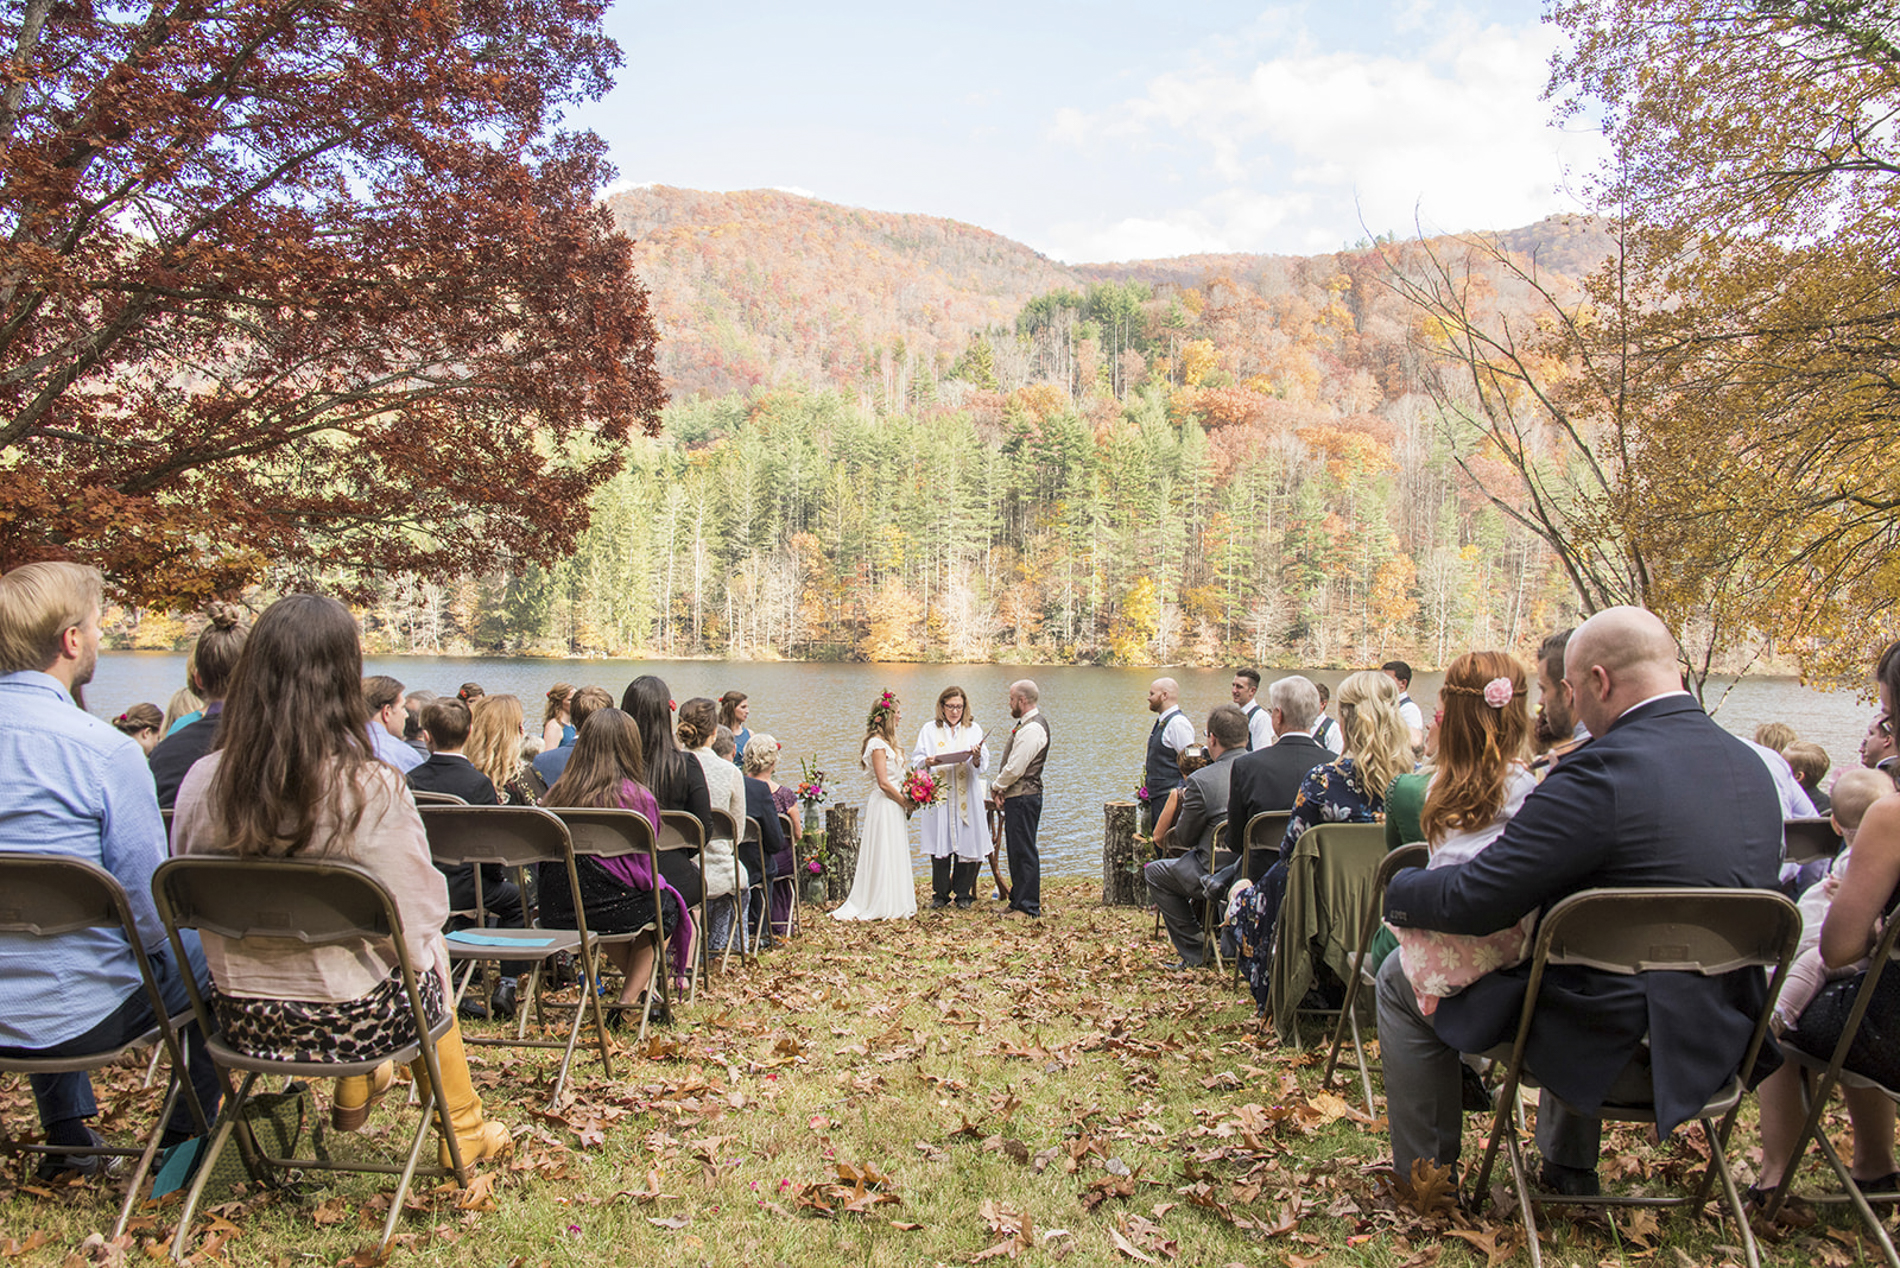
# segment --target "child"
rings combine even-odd
[[[1866,961],[1832,970],[1824,965],[1817,944],[1829,904],[1843,877],[1862,818],[1874,802],[1893,791],[1891,780],[1881,772],[1859,768],[1843,772],[1833,787],[1831,822],[1845,843],[1826,877],[1801,897],[1803,931],[1799,950],[1777,1000],[1774,1025],[1778,1034],[1797,1025],[1800,1015],[1826,982],[1866,969]]]

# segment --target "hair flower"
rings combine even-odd
[[[1496,709],[1502,709],[1510,703],[1516,693],[1512,681],[1507,677],[1500,676],[1487,683],[1483,690],[1483,698],[1486,704]]]

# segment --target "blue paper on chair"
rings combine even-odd
[[[519,948],[543,947],[555,944],[555,938],[504,937],[471,929],[454,931],[446,935],[447,940],[475,946]]]

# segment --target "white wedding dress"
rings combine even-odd
[[[906,815],[902,806],[876,786],[873,772],[873,788],[862,815],[860,846],[852,887],[846,901],[831,913],[835,920],[911,919],[916,915],[916,894]],[[860,763],[867,773],[872,773],[871,754],[878,749],[884,751],[886,775],[895,784],[901,780],[905,768],[896,751],[879,736],[868,739]]]

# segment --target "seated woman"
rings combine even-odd
[[[794,863],[794,841],[802,831],[802,817],[795,787],[778,783],[776,778],[781,746],[772,734],[760,732],[752,736],[743,758],[746,778],[764,782],[769,792],[774,813],[788,815],[792,825],[793,840],[786,840],[783,849],[764,861],[767,871],[776,878],[791,877]],[[769,925],[772,931],[788,931],[794,894],[790,885],[774,883],[771,887]]]
[[[1345,754],[1331,763],[1313,768],[1300,785],[1277,859],[1259,883],[1246,892],[1239,920],[1242,931],[1242,971],[1249,981],[1259,1007],[1265,1009],[1269,995],[1275,926],[1286,882],[1287,869],[1300,836],[1310,828],[1327,823],[1365,823],[1379,820],[1384,810],[1384,792],[1399,775],[1412,771],[1414,764],[1409,730],[1399,712],[1397,686],[1381,671],[1360,671],[1343,680],[1336,694]]]
[[[137,741],[148,758],[152,750],[162,737],[163,714],[154,703],[139,703],[133,705],[112,720],[112,725],[122,733]]]
[[[1171,844],[1168,840],[1180,812],[1182,788],[1178,786],[1169,791],[1153,824],[1152,839],[1159,855],[1162,848]],[[1183,749],[1177,757],[1177,765],[1184,779],[1209,765],[1212,759],[1206,747],[1194,743]]]
[[[491,780],[500,805],[531,806],[538,804],[539,779],[523,758],[524,710],[518,698],[509,694],[483,695],[470,707],[471,729],[465,753],[471,763]]]
[[[639,731],[626,713],[607,707],[590,715],[581,727],[565,770],[541,803],[545,807],[578,807],[637,810],[657,828],[661,818],[653,795],[642,782],[645,764]],[[690,921],[683,920],[684,898],[662,877],[656,882],[645,854],[611,858],[577,857],[575,862],[587,926],[592,934],[624,933],[643,928],[653,920],[657,906],[676,966],[687,963],[691,953]],[[632,941],[607,944],[604,952],[625,977],[616,1004],[636,1007],[653,982],[656,940],[649,933]],[[572,895],[563,868],[543,863],[538,877],[542,919],[548,927],[573,927]],[[612,1020],[618,1026],[622,1014],[616,1011]]]
[[[711,828],[709,791],[701,765],[681,749],[675,736],[672,698],[667,684],[655,675],[644,675],[631,682],[623,695],[621,707],[638,729],[646,772],[645,782],[662,811],[684,811],[693,815],[709,837]],[[701,903],[704,882],[696,851],[669,851],[659,856],[663,875],[689,908]]]
[[[1418,824],[1431,849],[1430,869],[1469,862],[1497,839],[1537,785],[1527,766],[1531,728],[1524,668],[1506,652],[1473,652],[1459,657],[1447,670],[1436,727],[1435,765]],[[1409,928],[1397,930],[1399,953],[1423,1015],[1433,1014],[1439,999],[1458,992],[1486,973],[1518,964],[1526,957],[1537,914],[1534,910],[1509,927],[1480,937]]]
[[[557,682],[547,691],[542,734],[542,751],[571,746],[577,737],[577,728],[572,722],[571,707],[576,688],[564,682]]]
[[[376,759],[369,740],[358,627],[346,608],[326,596],[292,595],[275,602],[258,620],[232,674],[216,750],[190,767],[179,790],[172,842],[176,854],[345,860],[369,870],[391,892],[403,925],[405,943],[431,1024],[446,1015],[450,959],[440,930],[450,911],[445,878],[433,865],[421,818],[401,773]],[[372,939],[355,946],[233,943],[206,931],[201,937],[215,987],[212,1004],[225,1037],[233,1046],[266,1058],[368,1061],[417,1041],[394,946]],[[487,1120],[472,1085],[457,1023],[436,1042],[443,1106],[466,1163],[505,1156],[513,1146],[507,1128]],[[388,1062],[374,1074],[337,1080],[332,1120],[339,1130],[356,1130],[394,1080]],[[415,1078],[427,1082],[426,1064],[419,1058],[411,1065]]]
[[[1878,924],[1900,910],[1900,794],[1888,793],[1867,809],[1859,824],[1845,874],[1828,907],[1821,931],[1820,954],[1828,968],[1844,968],[1866,957],[1876,942]],[[1896,1119],[1894,1102],[1876,1087],[1842,1087],[1854,1133],[1850,1173],[1865,1192],[1900,1191],[1900,1167],[1896,1167],[1894,1148]],[[1799,1066],[1788,1061],[1759,1085],[1762,1167],[1749,1198],[1757,1201],[1781,1183],[1792,1160],[1790,1156],[1805,1115]],[[1900,1020],[1900,967],[1886,965],[1845,1059],[1844,1070],[1891,1088],[1900,1088],[1900,1046],[1891,1041]],[[1863,970],[1824,985],[1780,1042],[1826,1062],[1830,1058],[1867,975]],[[1900,641],[1889,646],[1878,663],[1877,678],[1883,711],[1890,717],[1900,699]]]
[[[696,697],[680,705],[676,733],[684,750],[699,763],[712,808],[726,811],[742,832],[746,817],[743,778],[730,756],[730,745],[724,758],[715,751],[720,706],[710,698]],[[738,865],[735,840],[724,833],[710,831],[700,863],[707,903],[708,945],[713,952],[723,952],[730,937],[738,895],[754,878]]]

